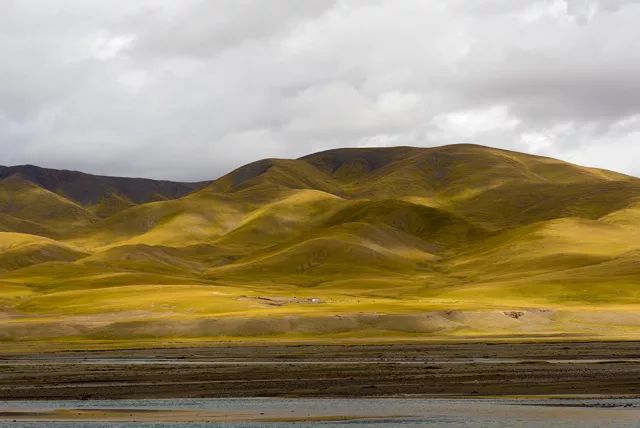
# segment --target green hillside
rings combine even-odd
[[[552,159],[474,145],[454,145],[434,148],[397,147],[329,150],[294,160],[268,159],[248,164],[212,182],[187,185],[100,179],[74,182],[73,196],[17,173],[0,178],[0,339],[15,347],[47,343],[51,346],[127,346],[138,341],[150,344],[226,340],[406,340],[496,338],[640,338],[640,179],[604,170],[583,167]],[[103,195],[83,199],[77,195]]]

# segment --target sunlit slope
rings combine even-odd
[[[213,194],[201,194],[196,197],[191,196],[171,201],[155,202],[136,206],[122,211],[83,230],[79,230],[73,240],[80,245],[90,247],[112,247],[116,245],[130,245],[137,244],[182,246],[202,242],[206,242],[225,233],[236,223],[239,207],[227,198]]]
[[[230,231],[215,241],[216,245],[232,250],[238,250],[242,252],[253,252],[259,249],[273,246],[278,243],[306,235],[315,229],[323,220],[327,214],[349,203],[340,197],[322,191],[305,189],[301,190],[294,189],[279,192],[273,197],[271,202],[261,205],[257,208],[251,207],[245,211],[243,215],[238,217],[238,221]]]
[[[144,203],[114,192],[94,204],[84,205],[16,175],[0,180],[0,315],[0,339],[70,337],[87,341],[170,338],[255,337],[270,335],[309,339],[317,335],[331,337],[439,337],[592,335],[640,336],[640,299],[640,180],[622,174],[570,164],[558,160],[473,145],[458,145],[433,148],[336,149],[295,160],[271,159],[251,163],[181,197]]]
[[[521,276],[529,272],[540,270],[559,270],[604,262],[623,255],[640,247],[640,230],[594,220],[575,218],[562,218],[508,230],[467,248],[449,261],[450,266],[458,271],[477,272],[485,276],[503,272]],[[492,260],[491,266],[484,266],[487,260]]]
[[[0,232],[0,272],[18,269],[46,262],[55,261],[74,261],[87,255],[75,248],[60,243],[48,238],[32,235],[16,233]]]
[[[211,277],[236,277],[248,280],[266,278],[274,279],[281,278],[284,282],[303,283],[319,283],[340,275],[347,269],[354,278],[358,275],[381,276],[388,275],[397,275],[414,270],[422,264],[435,260],[428,244],[416,238],[389,227],[374,226],[366,223],[352,223],[329,228],[309,235],[297,242],[280,245],[241,259],[230,265],[215,268],[209,271]]]

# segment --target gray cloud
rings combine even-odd
[[[3,3],[0,31],[0,164],[32,163],[101,173],[180,179],[214,178],[241,164],[263,157],[291,157],[333,147],[403,145],[428,146],[461,142],[472,142],[554,156],[577,162],[640,174],[636,155],[640,155],[640,39],[636,25],[640,20],[640,2],[631,0],[536,0],[532,2],[444,0],[297,1],[220,0],[60,1],[13,0]]]

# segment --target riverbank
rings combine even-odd
[[[356,345],[245,345],[198,348],[147,349],[84,351],[0,355],[0,400],[85,399],[240,397],[383,397],[396,396],[451,397],[585,395],[640,396],[640,342],[603,342],[557,343],[467,343]]]

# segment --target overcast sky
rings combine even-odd
[[[246,162],[266,157],[296,157],[326,148],[405,145],[430,146],[467,142],[531,152],[640,175],[640,0],[15,0],[1,0],[0,35],[0,165],[28,163],[104,174],[187,180],[214,178]]]

